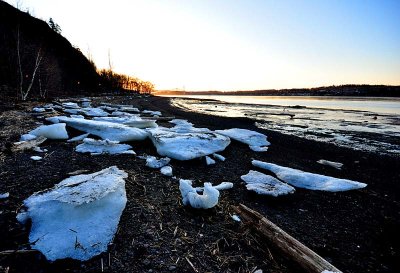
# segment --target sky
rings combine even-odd
[[[111,0],[23,0],[19,3],[23,10],[29,10],[32,15],[47,21],[51,17],[61,27],[63,36],[86,55],[91,55],[98,68],[108,68],[108,51],[110,53],[113,70],[153,82],[157,89],[214,90],[240,90],[302,88],[346,84],[377,84],[400,85],[400,0],[394,0],[225,0]],[[15,6],[16,0],[6,0],[11,4]]]

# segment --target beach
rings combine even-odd
[[[132,155],[109,155],[93,156],[75,153],[73,144],[59,141],[47,141],[44,146],[48,151],[42,161],[38,162],[28,159],[34,152],[10,153],[8,147],[22,135],[36,126],[37,118],[28,113],[37,102],[24,103],[2,109],[0,144],[2,148],[0,174],[0,193],[9,192],[11,197],[0,201],[1,206],[0,223],[0,251],[19,248],[27,244],[29,231],[16,221],[15,216],[24,199],[35,192],[51,187],[77,170],[97,171],[115,165],[129,173],[126,186],[128,201],[113,243],[107,252],[86,262],[66,261],[48,263],[39,255],[15,255],[0,257],[0,266],[13,268],[14,272],[99,272],[101,264],[105,272],[193,272],[194,268],[200,272],[251,272],[255,267],[267,272],[299,272],[298,268],[261,238],[250,232],[246,226],[232,220],[233,211],[232,206],[243,204],[259,212],[344,272],[394,272],[398,265],[399,246],[400,210],[399,198],[400,164],[399,156],[352,149],[325,142],[316,141],[258,127],[251,117],[228,117],[209,115],[172,106],[170,98],[159,97],[111,96],[92,98],[94,104],[102,102],[131,105],[140,109],[161,111],[163,117],[172,117],[187,120],[197,127],[215,130],[238,128],[254,130],[267,135],[270,145],[267,152],[257,153],[249,149],[247,145],[234,141],[221,153],[227,160],[210,166],[206,165],[203,160],[179,161],[173,160],[171,164],[175,177],[194,180],[196,186],[208,182],[215,184],[225,181],[233,182],[235,188],[221,192],[219,205],[213,209],[201,211],[184,207],[181,202],[178,182],[146,167],[144,161]],[[240,176],[257,169],[251,165],[252,159],[273,163],[305,171],[367,183],[367,188],[352,191],[330,192],[297,189],[295,194],[278,198],[261,196],[246,190]],[[157,155],[154,146],[148,140],[132,144],[136,154]],[[316,163],[321,159],[343,163],[341,170]],[[168,121],[159,120],[159,124],[168,126]]]

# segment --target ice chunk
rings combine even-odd
[[[141,128],[141,129],[146,128],[154,128],[158,126],[155,120],[144,120],[140,117],[134,116],[122,116],[118,117],[95,117],[94,120],[100,121],[104,121],[122,124],[132,127]]]
[[[20,137],[20,141],[27,141],[32,140],[37,138],[37,136],[35,135],[29,134],[25,134]]]
[[[147,114],[153,116],[162,116],[162,113],[159,111],[143,110],[142,112],[143,114]]]
[[[221,161],[225,161],[227,159],[225,157],[219,154],[215,153],[214,152],[213,157]]]
[[[72,108],[76,109],[80,108],[77,103],[69,102],[64,102],[66,103],[62,103],[62,106],[66,108]]]
[[[318,190],[327,191],[333,192],[344,191],[363,188],[367,186],[367,184],[345,179],[341,179],[303,171],[286,167],[284,167],[274,164],[260,161],[256,160],[252,160],[252,164],[257,167],[268,170],[274,173],[280,179],[287,183],[292,185],[296,187],[314,190]]]
[[[267,136],[263,134],[253,131],[245,129],[233,128],[232,129],[220,130],[218,130],[214,131],[225,136],[227,136],[235,140],[246,144],[249,145],[250,149],[257,152],[263,152],[267,150],[265,146],[271,145],[270,144],[267,140]]]
[[[214,186],[212,186],[216,189],[220,191],[220,190],[224,190],[233,188],[233,183],[231,182],[222,182],[219,184]],[[197,187],[195,188],[196,192],[202,192],[204,189],[204,187]]]
[[[223,151],[230,143],[230,138],[211,132],[189,132],[185,130],[181,132],[177,132],[174,128],[167,128],[159,127],[154,129],[149,129],[150,137],[157,150],[158,153],[163,156],[167,156],[174,159],[181,160],[188,160],[212,154],[216,152]]]
[[[139,109],[135,107],[130,106],[126,106],[120,105],[119,107],[119,111],[128,112],[136,113],[140,113]]]
[[[264,174],[257,171],[250,170],[248,174],[241,176],[241,179],[247,183],[246,187],[248,190],[255,191],[257,194],[268,195],[276,197],[281,195],[285,195],[290,194],[295,192],[295,189],[291,186],[285,183],[283,183],[277,179],[269,175]]]
[[[86,118],[82,115],[70,115],[71,118],[75,118],[84,119]]]
[[[47,149],[41,149],[41,148],[37,146],[33,148],[33,151],[41,153],[47,152]]]
[[[47,111],[43,108],[39,107],[35,107],[31,110],[34,112],[41,113]]]
[[[214,160],[208,156],[205,157],[206,161],[207,166],[208,165],[212,165],[216,163],[215,160]]]
[[[73,176],[60,182],[52,189],[34,194],[23,202],[28,211],[18,214],[17,219],[23,221],[31,217],[32,223],[29,239],[33,249],[41,251],[49,261],[53,261],[58,259],[71,258],[84,261],[107,250],[107,246],[112,240],[117,228],[121,214],[127,202],[124,179],[127,178],[127,173],[114,166],[95,173],[84,175]]]
[[[74,142],[81,141],[88,137],[90,134],[88,133],[86,133],[75,137],[68,140],[66,141],[69,142]]]
[[[85,138],[84,140],[83,138],[83,143],[79,145],[75,148],[76,151],[82,153],[91,153],[92,155],[107,154],[134,154],[136,153],[132,150],[132,146],[125,144],[121,144],[120,145],[118,141],[102,140],[97,140],[90,138]]]
[[[39,126],[39,127],[29,132],[29,134],[39,136],[43,136],[49,139],[63,140],[69,138],[66,129],[66,124],[64,123],[57,123],[59,124],[45,125]]]
[[[172,167],[168,166],[165,166],[161,168],[160,171],[163,175],[168,176],[172,176],[173,172],[172,174]]]
[[[241,219],[238,217],[240,216],[238,216],[235,214],[230,217],[235,221],[240,222],[241,222]]]
[[[38,156],[31,156],[30,158],[35,161],[43,160],[42,159],[42,157]]]
[[[343,165],[343,163],[335,162],[322,159],[320,160],[318,160],[317,163],[324,165],[325,165],[341,170],[341,169]]]
[[[204,191],[202,195],[199,195],[196,191],[192,186],[190,180],[186,180],[180,179],[180,190],[182,197],[182,201],[184,205],[189,205],[194,208],[201,209],[208,209],[213,207],[217,205],[219,200],[219,191],[212,186],[211,183],[204,183]]]
[[[159,159],[153,156],[147,156],[146,159],[146,166],[152,168],[157,168],[155,169],[161,168],[165,166],[169,163],[171,159],[167,157]]]
[[[80,113],[81,113],[87,116],[96,117],[105,117],[109,115],[109,114],[100,108],[86,107],[88,108],[84,108],[80,109]]]
[[[63,116],[59,116],[57,117],[53,117],[48,121],[57,122],[65,122],[69,126],[78,130],[86,132],[100,137],[104,139],[108,139],[114,141],[124,142],[131,141],[143,140],[149,136],[147,132],[141,129],[137,128],[133,128],[125,125],[108,122],[83,119],[70,118]]]
[[[9,197],[9,192],[5,192],[7,193],[0,194],[0,199],[5,199]]]

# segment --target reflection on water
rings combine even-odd
[[[335,100],[323,100],[324,108],[309,108],[309,102],[306,107],[298,106],[306,104],[304,98],[302,103],[275,105],[259,104],[233,103],[209,100],[185,99],[174,98],[172,103],[178,107],[214,115],[233,117],[248,117],[254,119],[258,127],[319,141],[329,142],[341,146],[349,147],[354,149],[372,151],[387,154],[400,154],[400,100],[380,99],[377,104],[374,99],[359,99],[360,104],[363,103],[368,106],[369,111],[360,111],[354,101],[344,103],[342,98],[336,100],[342,109],[328,109],[327,103],[334,105]],[[370,109],[379,109],[386,103],[393,107],[384,111],[374,111]],[[354,102],[354,108],[349,104],[347,109],[342,105]],[[279,103],[286,100],[281,97]],[[316,99],[317,103],[321,104],[320,100]],[[290,102],[297,101],[290,98]],[[298,105],[293,107],[287,105]]]

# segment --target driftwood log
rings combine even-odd
[[[244,222],[250,224],[258,232],[262,235],[287,257],[295,262],[303,268],[306,272],[315,273],[320,273],[325,271],[332,272],[342,272],[313,251],[294,238],[256,211],[250,209],[241,203],[239,206],[233,208],[235,212],[239,214]]]
[[[32,149],[38,146],[44,142],[48,138],[41,136],[31,140],[18,142],[14,143],[12,147],[11,146],[11,151],[14,152],[22,151]]]

